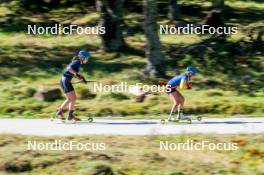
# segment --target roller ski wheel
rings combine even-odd
[[[94,116],[92,114],[88,114],[87,116],[87,120],[90,124],[91,123],[94,121]]]
[[[202,119],[202,116],[198,116],[197,119],[199,121],[203,120]]]
[[[88,122],[91,123],[94,121],[93,117],[88,117]]]
[[[161,119],[160,122],[163,126],[166,122],[165,119]]]

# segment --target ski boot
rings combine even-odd
[[[162,119],[160,121],[161,124],[165,124],[167,120],[168,123],[169,122],[173,122],[175,120],[174,117],[170,117],[170,116],[166,119],[168,120]]]
[[[177,120],[173,117],[173,113],[172,115],[171,113],[167,119],[168,122],[173,122]],[[161,121],[161,124],[165,124],[166,120],[165,119],[161,119],[160,123]]]
[[[174,118],[176,117],[170,117],[166,120],[169,122],[178,122],[179,121],[178,117]]]
[[[55,115],[55,118],[53,116],[51,119],[52,122],[56,117],[57,120],[58,119],[62,121],[65,121],[65,118],[63,114],[64,110],[62,109],[58,109]]]
[[[183,112],[179,112],[177,116],[177,119],[175,119],[179,122],[180,121],[184,121],[184,120],[188,122],[190,125],[192,123],[192,119],[184,115]]]
[[[72,110],[70,110],[69,113],[67,120],[69,121],[73,121],[75,124],[77,121],[81,121],[82,120],[73,114],[75,112]]]

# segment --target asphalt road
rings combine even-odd
[[[169,123],[163,124],[165,125],[160,124],[160,120],[127,120],[105,119],[94,119],[94,123],[89,123],[88,121],[84,121],[74,124],[66,123],[62,123],[58,121],[53,121],[53,122],[48,119],[0,119],[0,134],[20,134],[27,135],[50,136],[56,135],[59,136],[84,135],[168,135],[172,134],[195,133],[202,133],[209,134],[207,133],[224,134],[243,134],[264,133],[264,118],[205,118],[201,121],[195,121],[191,124],[184,123],[178,124]]]

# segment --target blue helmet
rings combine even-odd
[[[82,51],[79,51],[78,56],[84,57],[87,61],[88,61],[88,60],[91,56],[89,52],[84,50],[80,50]]]
[[[196,68],[192,66],[188,66],[187,68],[187,72],[191,72],[194,76],[197,72],[197,69]]]

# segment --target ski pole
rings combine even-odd
[[[70,84],[76,84],[81,83],[84,81],[80,80],[78,81],[73,82]],[[42,84],[45,85],[57,85],[60,83],[48,83],[46,84]],[[98,82],[95,80],[86,80],[87,83],[94,82]]]

